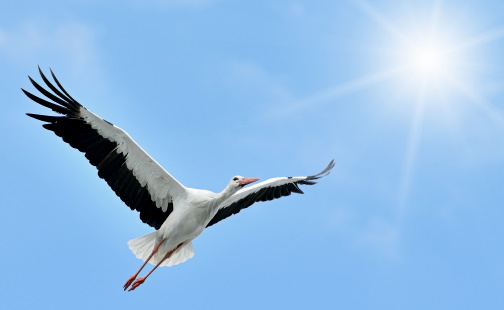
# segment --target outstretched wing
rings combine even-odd
[[[27,113],[27,115],[45,123],[43,127],[53,132],[73,147],[84,153],[89,162],[98,169],[98,174],[131,209],[140,212],[140,220],[158,230],[173,209],[173,199],[179,195],[185,195],[186,188],[174,178],[153,159],[124,131],[89,111],[69,95],[59,82],[51,70],[51,74],[57,86],[51,83],[39,68],[41,78],[50,90],[45,89],[29,77],[32,84],[46,99],[38,97],[23,89],[22,90],[29,98],[61,115],[57,116],[40,115]]]
[[[285,196],[289,196],[292,192],[302,194],[304,193],[299,187],[299,185],[312,185],[317,183],[313,181],[329,174],[334,165],[334,160],[332,160],[326,168],[321,172],[315,175],[299,177],[287,177],[273,178],[240,190],[233,195],[224,202],[207,226],[208,227],[228,217],[241,211],[241,210],[250,206],[256,202],[273,200]]]

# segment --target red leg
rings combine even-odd
[[[136,278],[144,267],[145,267],[148,262],[158,251],[160,246],[166,239],[162,239],[158,244],[156,244],[152,252],[139,269],[135,274],[131,276],[123,286],[124,290],[126,290]]]
[[[141,277],[136,280],[128,291],[131,291],[135,289],[139,286],[144,283],[144,282],[154,271],[156,269],[167,259],[181,246],[184,244],[182,243],[181,243],[173,250],[167,253],[164,257],[145,277]]]

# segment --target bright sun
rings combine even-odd
[[[358,5],[371,19],[377,23],[383,35],[376,46],[383,61],[383,67],[391,73],[383,76],[391,77],[396,91],[404,95],[417,95],[419,91],[431,99],[440,95],[444,98],[455,90],[453,81],[465,84],[466,70],[470,62],[468,58],[467,49],[472,43],[463,38],[464,25],[442,18],[441,13],[440,2],[434,1],[432,10],[428,15],[422,14],[407,14],[393,22],[364,1],[357,1]]]
[[[421,83],[428,87],[435,85],[440,86],[446,86],[446,78],[455,74],[455,68],[454,64],[456,60],[452,54],[448,53],[449,49],[445,44],[441,44],[438,40],[417,40],[409,42],[405,46],[400,49],[401,61],[399,65],[405,67],[405,73],[416,83]]]
[[[411,62],[413,66],[413,70],[417,71],[417,73],[425,77],[434,76],[438,74],[443,71],[443,64],[447,62],[443,58],[442,52],[439,47],[431,44],[431,45],[418,46],[417,49],[412,52],[411,58]]]

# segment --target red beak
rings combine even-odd
[[[258,178],[244,178],[239,181],[239,185],[242,186],[255,182],[259,180]]]

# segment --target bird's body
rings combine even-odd
[[[218,211],[221,204],[235,192],[229,185],[221,193],[215,193],[205,190],[187,188],[187,197],[184,199],[173,200],[176,207],[158,230],[153,233],[151,239],[142,239],[140,246],[145,247],[147,241],[150,243],[147,249],[137,248],[135,241],[144,237],[131,240],[129,243],[131,249],[138,258],[142,258],[150,253],[155,244],[158,244],[161,240],[165,240],[161,245],[158,252],[150,262],[155,265],[161,261],[165,254],[172,250],[179,244],[183,244],[174,255],[163,262],[162,266],[169,266],[181,263],[193,256],[191,241],[202,233],[210,221]]]
[[[52,92],[42,87],[30,78],[35,88],[51,101],[36,96],[24,90],[22,91],[31,99],[63,116],[51,116],[32,114],[27,115],[46,123],[42,126],[53,132],[73,147],[84,153],[89,162],[98,169],[98,174],[131,209],[139,212],[142,221],[156,229],[153,233],[128,241],[129,247],[137,257],[143,260],[144,264],[126,283],[124,288],[136,289],[158,266],[169,266],[184,262],[194,255],[192,240],[202,233],[204,229],[248,207],[256,202],[271,200],[294,193],[303,193],[298,185],[312,185],[316,179],[328,174],[334,165],[334,160],[319,174],[309,176],[273,178],[247,187],[245,185],[255,182],[259,179],[234,176],[220,193],[215,193],[205,190],[189,188],[183,185],[172,176],[142,149],[126,132],[92,113],[70,96],[51,72],[57,87],[50,82],[39,69],[42,79]],[[136,279],[139,273],[148,262],[156,265],[145,277]]]

